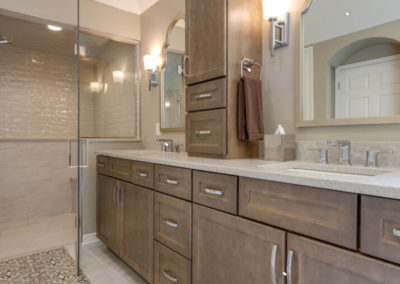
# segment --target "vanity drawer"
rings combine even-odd
[[[227,107],[227,98],[226,94],[227,90],[227,86],[226,77],[221,79],[215,80],[187,87],[186,92],[186,108],[187,112]]]
[[[361,252],[400,264],[400,201],[376,197],[362,196],[361,203],[361,235],[360,240],[361,244]]]
[[[173,283],[186,284],[191,284],[191,262],[178,254],[174,252],[158,242],[154,240],[154,284],[169,284]]]
[[[109,157],[109,167],[108,174],[113,177],[126,181],[130,181],[131,180],[132,162],[131,160],[116,158]]]
[[[186,145],[188,153],[194,153],[216,155],[225,155],[227,152],[227,145],[226,113],[226,109],[220,109],[218,110],[204,111],[186,114]]]
[[[191,203],[186,201],[165,195],[160,193],[156,193],[154,201],[154,233],[155,239],[189,259],[191,258],[191,233],[192,207]]]
[[[352,249],[357,249],[357,229],[358,225],[357,221],[358,203],[356,194],[346,193],[312,187],[289,184],[246,178],[239,178],[239,215],[243,216],[292,231],[345,247]]]
[[[154,168],[153,164],[144,162],[134,161],[133,160],[132,167],[132,183],[142,186],[150,188],[154,187],[153,183],[154,173]]]
[[[107,174],[108,172],[108,159],[110,159],[106,156],[97,156],[97,164],[96,162],[97,173],[103,174]]]
[[[191,176],[191,169],[187,169],[167,166],[159,165],[155,165],[155,179],[154,183],[155,189],[161,192],[178,197],[188,200],[192,200],[192,192],[191,187],[192,183]]]
[[[197,203],[233,214],[237,214],[237,177],[228,175],[220,174],[198,171],[193,171],[193,201]]]

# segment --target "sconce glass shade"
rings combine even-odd
[[[283,20],[288,10],[289,5],[289,1],[287,0],[262,0],[263,8],[264,19],[266,20],[273,19],[271,18],[278,20]]]
[[[144,66],[145,70],[150,71],[155,71],[160,64],[160,60],[158,56],[152,55],[145,55],[143,59],[144,61]]]
[[[100,84],[101,85],[99,82],[92,82],[91,81],[90,86],[91,93],[99,93],[101,88]]]
[[[124,72],[122,71],[117,70],[113,71],[113,82],[116,83],[123,83],[124,79]]]

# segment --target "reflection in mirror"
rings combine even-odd
[[[161,128],[162,131],[184,131],[184,105],[185,83],[183,73],[183,59],[185,51],[185,27],[184,16],[177,16],[172,22],[167,32],[166,41],[163,52],[163,67],[161,73],[160,100],[160,106]]]
[[[398,8],[398,0],[373,1],[357,0],[313,0],[312,4],[302,17],[302,81],[300,106],[301,120],[318,120],[347,119],[379,117],[391,117],[400,115],[400,14]]]

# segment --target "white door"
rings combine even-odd
[[[400,115],[400,55],[396,55],[342,66],[336,68],[335,107],[335,118],[351,118],[372,117]]]

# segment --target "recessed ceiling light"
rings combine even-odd
[[[50,25],[47,25],[48,29],[52,30],[53,31],[61,31],[62,29],[62,28],[58,26],[52,25],[48,24]]]
[[[349,17],[351,14],[350,12],[346,11],[345,14],[345,16]]]

